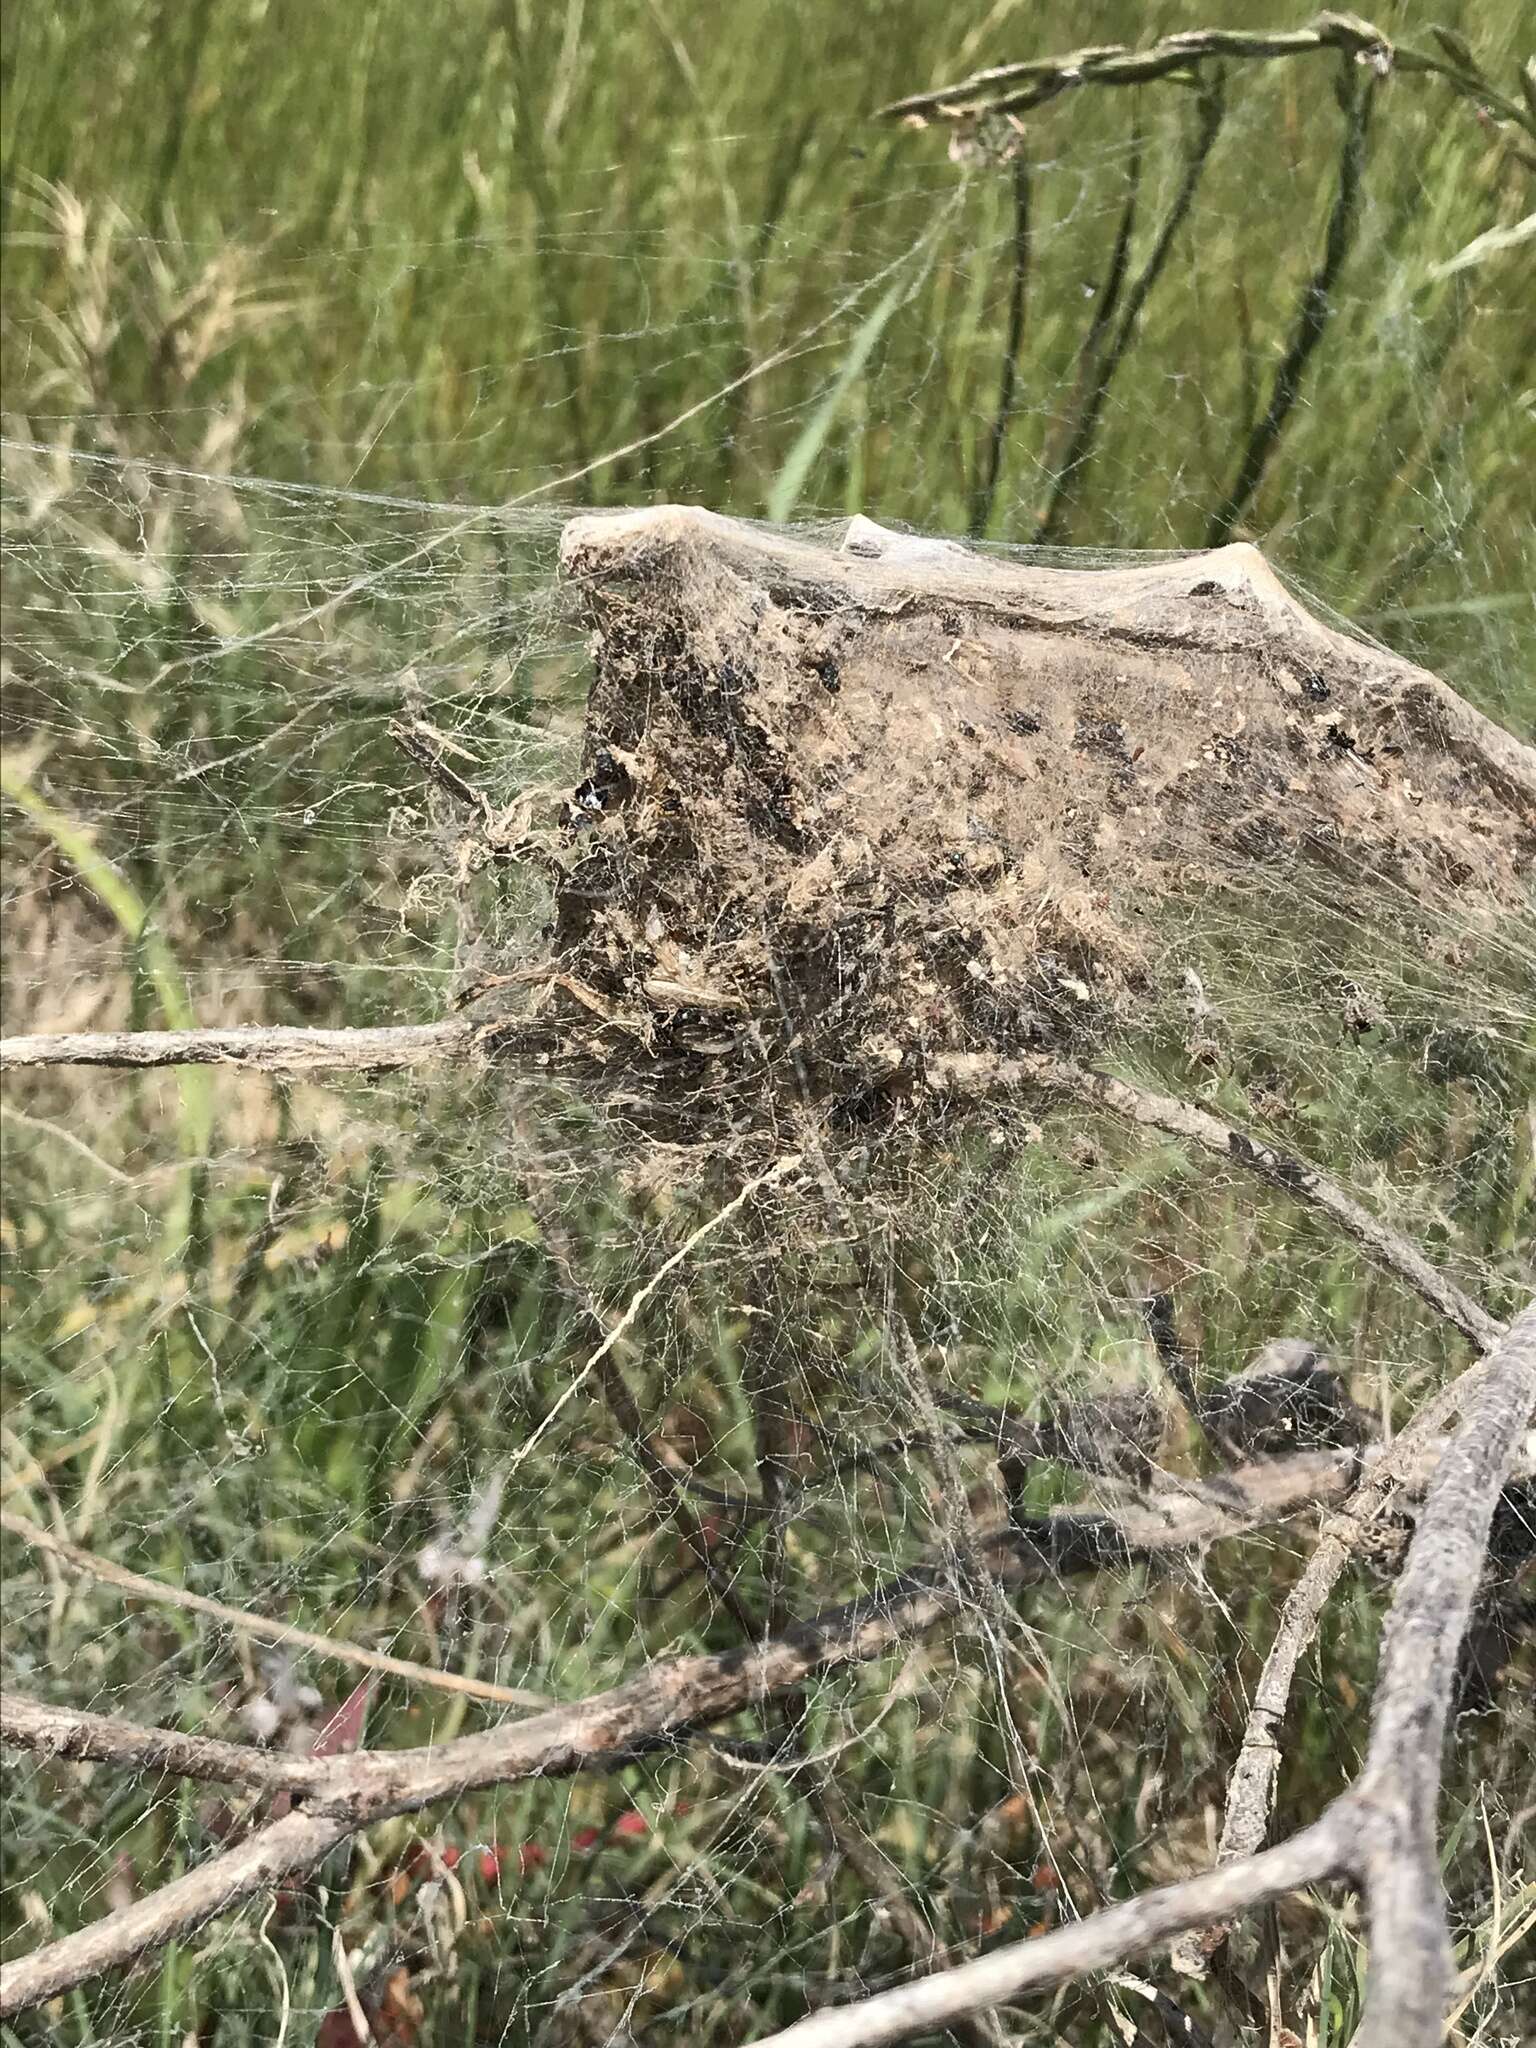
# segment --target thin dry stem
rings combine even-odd
[[[434,1747],[326,1758],[323,1777],[305,1785],[305,1813],[338,1829],[314,1839],[313,1861],[349,1832],[467,1791],[529,1778],[616,1767],[806,1679],[880,1656],[901,1640],[933,1628],[956,1612],[963,1595],[944,1565],[912,1569],[871,1596],[803,1622],[764,1643],[719,1654],[659,1661],[607,1693]],[[1286,1518],[1316,1501],[1343,1498],[1358,1476],[1360,1453],[1330,1450],[1262,1461],[1229,1474],[1219,1488],[1181,1489],[1102,1513],[1060,1508],[1038,1519],[1027,1538],[1006,1525],[978,1533],[984,1562],[1006,1585],[1021,1588],[1074,1574],[1164,1557]],[[304,1866],[284,1835],[274,1863],[250,1858],[251,1843],[214,1859],[174,1885],[175,1910],[150,1911],[164,1893],[0,1970],[0,2016],[10,2015],[183,1934],[262,1886]],[[245,1772],[237,1747],[126,1726],[113,1754],[113,1720],[23,1703],[12,1693],[4,1737],[22,1748],[176,1769],[176,1758],[197,1758],[203,1774]],[[1154,1916],[1148,1942],[1209,1921],[1245,1895],[1218,1869],[1171,1922]],[[1439,1446],[1425,1446],[1419,1456],[1431,1465]]]
[[[139,1772],[157,1773],[275,1793],[307,1793],[323,1787],[330,1771],[326,1760],[165,1729],[140,1727],[117,1718],[65,1707],[50,1706],[8,1687],[0,1697],[0,1742],[29,1751],[43,1760],[59,1759],[109,1764]]]
[[[1194,1104],[1049,1055],[1029,1055],[1006,1061],[952,1054],[930,1063],[927,1079],[937,1090],[958,1095],[985,1095],[1032,1091],[1062,1095],[1144,1128],[1153,1128],[1194,1143],[1230,1164],[1239,1166],[1330,1217],[1385,1270],[1403,1280],[1439,1313],[1480,1346],[1491,1346],[1504,1327],[1449,1277],[1440,1272],[1409,1239],[1380,1220],[1320,1170],[1229,1124]]]
[[[1357,15],[1326,11],[1302,29],[1273,31],[1214,28],[1180,31],[1137,50],[1123,44],[1089,46],[1069,53],[992,68],[950,85],[910,95],[879,109],[880,115],[924,125],[931,120],[962,122],[986,115],[1025,113],[1066,92],[1086,86],[1137,86],[1170,76],[1185,77],[1206,62],[1269,61],[1333,49],[1384,76],[1393,71],[1436,75],[1500,121],[1513,123],[1536,138],[1536,112],[1496,90],[1484,76],[1434,52],[1395,43],[1385,32]]]
[[[759,2048],[869,2048],[957,2022],[962,2018],[1118,1963],[1218,1914],[1233,1915],[1339,1874],[1347,1861],[1347,1820],[1338,1805],[1311,1828],[1241,1864],[1228,1865],[1094,1913],[1086,1919],[846,2007],[820,2012],[762,2040]]]
[[[0,1529],[89,1578],[137,1598],[199,1614],[262,1641],[304,1650],[331,1659],[442,1691],[474,1697],[509,1707],[538,1708],[548,1704],[547,1695],[454,1673],[379,1652],[222,1603],[135,1573],[63,1538],[9,1510],[0,1510]]]
[[[1440,1394],[1367,1470],[1349,1499],[1328,1519],[1300,1580],[1292,1587],[1254,1693],[1238,1757],[1231,1774],[1217,1862],[1239,1861],[1262,1848],[1269,1827],[1282,1751],[1280,1736],[1300,1660],[1311,1643],[1328,1600],[1367,1530],[1384,1516],[1401,1492],[1434,1432],[1468,1398],[1482,1378],[1482,1366],[1470,1369]],[[1203,1976],[1231,1930],[1221,1924],[1186,1937],[1173,1951],[1174,1965],[1188,1975]],[[1443,1444],[1435,1452],[1437,1467]]]

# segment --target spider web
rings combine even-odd
[[[950,1625],[613,1774],[508,1786],[372,1830],[315,1875],[18,2025],[16,2039],[332,2041],[349,1977],[380,2040],[735,2042],[912,1973],[915,1927],[953,1958],[1063,1922],[1209,1861],[1253,1679],[1311,1532],[1306,1519],[1149,1568],[1063,1579],[1007,1603],[976,1579],[966,1545],[1004,1510],[994,1449],[956,1431],[936,1453],[926,1386],[1031,1421],[1073,1395],[1162,1387],[1137,1300],[1166,1288],[1212,1380],[1282,1335],[1324,1345],[1366,1410],[1404,1416],[1460,1357],[1452,1336],[1281,1196],[1088,1118],[984,1119],[937,1145],[840,1157],[835,1201],[809,1175],[714,1222],[738,1185],[703,1145],[619,1158],[591,1104],[506,1074],[320,1083],[197,1070],[126,1077],[68,1071],[6,1084],[6,1509],[170,1592],[127,1596],[13,1532],[7,1542],[7,1682],[57,1702],[282,1746],[421,1743],[615,1684],[657,1658],[734,1646],[937,1559],[961,1592]],[[370,234],[342,252],[197,236],[37,181],[13,214],[5,448],[7,1030],[428,1021],[483,975],[540,958],[547,894],[423,777],[398,734],[423,733],[503,817],[558,802],[578,781],[588,648],[554,572],[561,526],[582,505],[680,499],[803,520],[861,511],[1083,567],[1201,543],[1304,280],[1333,177],[1326,149],[1291,164],[1309,239],[1287,247],[1239,170],[1286,103],[1262,86],[1231,109],[1215,167],[1108,391],[1091,459],[1048,521],[1097,310],[1151,254],[1189,158],[1184,106],[1050,126],[1032,156],[1028,309],[1006,404],[1019,183],[1006,162],[958,171],[917,140],[823,147],[791,115],[682,140],[653,226],[616,222],[591,168],[531,231],[542,286],[502,332],[475,279],[507,252],[468,164],[477,225],[432,236]],[[1430,274],[1488,225],[1496,187],[1464,196],[1405,108],[1365,219],[1331,340],[1252,516],[1310,601],[1432,664],[1490,714],[1531,730],[1517,454],[1487,364],[1524,361],[1501,273]],[[1372,939],[1372,910],[1319,940],[1301,884],[1262,905],[1211,906],[1163,940],[1196,974],[1190,1003],[1149,1010],[1127,1059],[1293,1138],[1495,1304],[1529,1282],[1531,932],[1443,970]],[[5,1910],[9,1954],[98,1917],[236,1839],[251,1803],[165,1778],[25,1762],[10,1773]],[[1448,1805],[1460,1961],[1483,1966],[1495,1885],[1527,1917],[1530,1719],[1517,1676],[1466,1703]],[[1363,1570],[1334,1607],[1294,1716],[1276,1829],[1315,1810],[1359,1764],[1383,1591]],[[1218,2039],[1243,2017],[1152,1963],[1008,2019],[1011,2040],[1130,2041],[1159,2022],[1148,1980]],[[1299,1907],[1276,1962],[1287,2024],[1342,2041],[1358,2008],[1363,1937],[1350,1917]],[[454,362],[438,379],[377,321],[340,364],[325,344],[328,305],[359,296],[337,260],[380,292],[434,292]],[[477,1700],[361,1670],[175,1603],[177,1592],[522,1695]],[[644,1424],[638,1444],[589,1368],[603,1330],[650,1288],[616,1357]],[[1114,1506],[1123,1483],[1042,1459],[1027,1504]],[[1529,1982],[1489,1965],[1462,2025],[1529,2004]],[[1193,1471],[1199,1440],[1177,1423],[1171,1460]]]

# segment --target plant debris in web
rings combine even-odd
[[[854,521],[838,547],[686,508],[577,518],[563,534],[562,568],[595,632],[582,781],[567,802],[556,863],[554,950],[544,1013],[561,1055],[603,1068],[634,1106],[698,1112],[706,1098],[738,1130],[768,1119],[789,1091],[831,1123],[899,1118],[921,1107],[936,1060],[985,1069],[1022,1051],[1086,1054],[1182,970],[1159,934],[1159,912],[1213,892],[1269,885],[1391,927],[1395,942],[1449,959],[1466,936],[1490,932],[1526,895],[1536,837],[1536,755],[1426,672],[1314,620],[1249,545],[1101,570],[1039,567]]]

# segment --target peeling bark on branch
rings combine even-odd
[[[1357,2048],[1438,2048],[1454,1982],[1454,1964],[1435,1833],[1444,1742],[1459,1650],[1481,1573],[1494,1506],[1536,1407],[1536,1308],[1524,1310],[1495,1348],[1427,1494],[1386,1626],[1366,1769],[1355,1796],[1369,1824],[1362,1828],[1356,1864],[1368,1901],[1372,1950],[1380,1966],[1372,1970]]]
[[[141,1727],[118,1718],[75,1709],[49,1706],[11,1688],[0,1694],[0,1742],[30,1752],[43,1761],[58,1759],[112,1764],[122,1768],[240,1786],[270,1792],[309,1793],[325,1786],[331,1769],[326,1761],[167,1729]]]

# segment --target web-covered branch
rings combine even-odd
[[[941,1565],[920,1565],[869,1596],[796,1625],[775,1639],[719,1654],[659,1661],[609,1692],[435,1747],[325,1759],[278,1759],[228,1743],[144,1728],[6,1693],[0,1727],[4,1741],[44,1756],[69,1756],[300,1793],[310,1830],[278,1822],[176,1883],[169,1906],[153,1908],[161,1893],[0,1971],[0,2014],[14,2013],[194,1927],[260,1888],[316,1861],[346,1836],[377,1821],[480,1787],[623,1765],[815,1676],[877,1658],[904,1639],[938,1627],[964,1603],[966,1589]],[[984,1563],[1003,1585],[1019,1590],[1066,1575],[1162,1559],[1282,1520],[1310,1506],[1346,1496],[1359,1476],[1362,1453],[1350,1448],[1259,1461],[1205,1487],[1186,1485],[1119,1508],[1053,1510],[1022,1532],[1008,1523],[982,1532]],[[1181,1902],[1175,1923],[1154,1915],[1148,1940],[1199,1925],[1244,1896],[1219,1872]],[[1535,1309],[1519,1320],[1494,1360],[1511,1350],[1515,1365],[1501,1369],[1501,1427],[1522,1373],[1536,1372]],[[1480,1478],[1502,1443],[1503,1471],[1532,1453],[1513,1428],[1479,1443]],[[1419,1443],[1404,1482],[1424,1484],[1442,1456],[1439,1443]],[[1303,1867],[1283,1858],[1260,1866],[1265,1873]]]

